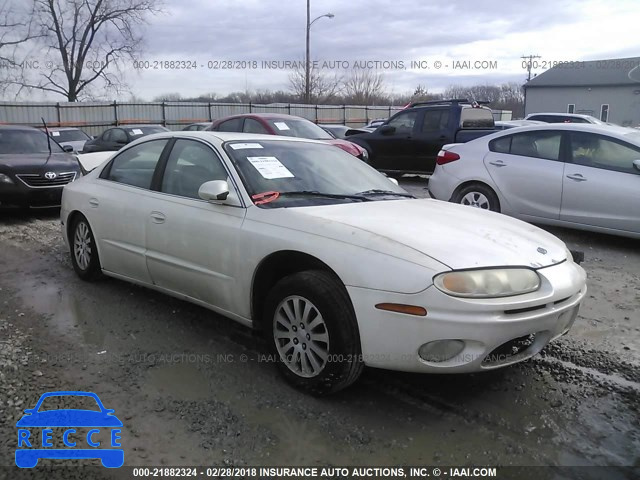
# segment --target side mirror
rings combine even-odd
[[[393,134],[396,130],[396,128],[392,126],[388,125],[383,125],[377,129],[378,132],[384,135],[386,135]]]
[[[26,414],[32,414],[36,413],[36,409],[34,408],[30,409],[25,409],[24,412]]]
[[[398,186],[399,184],[398,180],[396,178],[388,177],[389,181]]]
[[[635,169],[640,171],[640,159],[633,161],[633,165]]]
[[[229,195],[229,187],[227,182],[223,180],[215,180],[203,183],[198,190],[198,194],[201,199],[209,201],[215,201],[226,200]]]
[[[70,145],[63,145],[62,148],[64,152],[70,153],[74,152],[74,148]]]

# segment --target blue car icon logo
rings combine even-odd
[[[71,391],[47,392],[41,396],[34,408],[25,410],[25,415],[17,422],[18,432],[18,446],[15,452],[16,466],[23,468],[34,468],[40,459],[100,459],[104,468],[120,468],[124,462],[124,452],[120,445],[122,423],[114,414],[114,410],[105,408],[97,395],[91,392]],[[88,397],[81,400],[94,400],[100,410],[65,408],[40,411],[43,402],[52,397],[62,397],[67,400],[71,397]],[[64,431],[58,438],[54,439],[54,428],[56,432]],[[75,447],[83,443],[92,448]],[[87,430],[86,434],[82,434],[76,429]],[[106,432],[108,436],[108,443],[103,438]],[[36,430],[42,429],[38,438]],[[55,440],[62,445],[53,445]]]

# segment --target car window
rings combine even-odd
[[[137,145],[124,151],[115,157],[101,176],[102,178],[116,182],[147,189],[150,188],[154,172],[163,150],[169,139],[162,139],[160,140],[154,140]]]
[[[623,142],[598,135],[582,132],[570,132],[570,158],[573,163],[586,166],[630,173],[637,173],[633,165],[633,161],[640,159],[640,148],[627,144]]]
[[[494,128],[494,121],[492,111],[487,108],[463,107],[461,111],[461,117],[460,122],[461,128]]]
[[[58,142],[83,141],[90,139],[90,138],[84,131],[77,129],[79,130],[68,130],[52,131],[51,134],[52,138]]]
[[[231,119],[223,122],[218,125],[217,130],[225,132],[242,132],[242,124],[243,118],[234,118],[236,119]]]
[[[129,140],[124,130],[120,129],[112,129],[111,134],[110,141],[118,143],[125,143]]]
[[[107,142],[111,141],[111,136],[113,129],[109,129],[105,131],[100,138],[104,141]]]
[[[243,131],[247,133],[268,134],[268,132],[264,126],[261,123],[254,119],[246,118],[244,124]]]
[[[228,180],[228,175],[222,163],[213,150],[203,143],[193,140],[181,140],[175,142],[168,159],[162,182],[161,191],[170,194],[191,198],[199,199],[198,190],[203,183],[214,180]]]
[[[53,411],[65,409],[73,409],[95,411],[102,411],[94,398],[86,395],[56,395],[44,398],[37,412]]]
[[[427,110],[425,113],[422,128],[423,132],[439,131],[447,128],[449,114],[449,110]]]
[[[520,133],[512,135],[510,150],[510,154],[552,160],[559,160],[560,145],[562,136],[561,132],[550,131],[536,131],[532,132]]]
[[[404,112],[397,115],[390,120],[387,125],[390,126],[395,127],[397,133],[408,132],[412,132],[417,116],[417,111],[412,111],[410,112]]]
[[[53,154],[63,152],[60,146],[53,140],[48,140],[46,133],[35,129],[22,129],[18,130],[8,129],[0,129],[0,154],[29,154],[48,153],[50,147]]]
[[[285,117],[283,118],[268,118],[266,121],[277,135],[294,137],[321,140],[332,140],[334,137],[328,133],[323,129],[314,123],[304,118]]]
[[[489,143],[489,150],[498,153],[506,153],[506,154],[510,153],[512,135],[508,136],[504,136],[493,140]]]

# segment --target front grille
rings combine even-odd
[[[515,359],[519,356],[527,355],[527,350],[531,347],[535,340],[536,334],[530,334],[510,340],[511,341],[506,342],[495,349],[485,357],[482,363],[484,365],[489,365],[503,363],[511,361]]]
[[[32,174],[20,174],[16,176],[29,187],[34,188],[40,188],[61,187],[73,181],[76,176],[76,172],[65,172],[63,173],[58,173],[56,177],[52,179],[47,179],[44,175]]]

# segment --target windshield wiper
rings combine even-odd
[[[399,196],[407,198],[416,198],[413,195],[406,193],[395,192],[387,190],[376,189],[372,189],[370,190],[369,190],[357,193],[356,195],[386,195]]]
[[[362,201],[371,201],[371,199],[365,197],[357,194],[355,195],[326,193],[317,191],[302,190],[300,191],[293,191],[279,192],[279,196],[310,196],[330,198],[341,199],[350,199]]]

